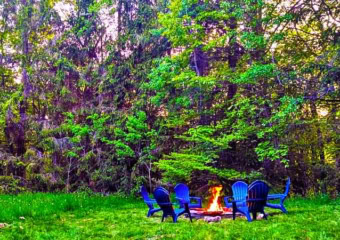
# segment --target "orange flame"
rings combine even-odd
[[[208,212],[219,211],[223,211],[223,208],[219,200],[220,193],[222,189],[222,186],[216,186],[211,189],[212,193],[212,197],[210,199],[209,204],[207,210]]]

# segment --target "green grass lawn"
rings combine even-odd
[[[0,195],[0,223],[6,223],[6,226],[0,229],[0,239],[10,240],[29,239],[37,240],[42,239],[145,239],[246,239],[340,239],[340,199],[333,200],[323,197],[312,199],[295,198],[286,200],[286,206],[289,214],[284,214],[277,210],[266,209],[269,214],[268,220],[259,220],[249,223],[243,218],[238,218],[234,221],[224,218],[221,223],[213,223],[209,224],[201,220],[194,220],[192,224],[186,217],[180,217],[177,224],[172,223],[170,218],[161,224],[161,212],[156,213],[153,217],[146,218],[147,208],[141,199],[126,198],[115,196],[104,197],[98,196],[89,196],[82,194],[25,194],[16,196]]]

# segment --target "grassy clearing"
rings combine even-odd
[[[161,224],[161,212],[150,218],[146,218],[147,209],[142,200],[115,196],[104,197],[98,196],[89,196],[82,194],[22,194],[24,195],[12,196],[4,195],[0,196],[0,223],[7,223],[6,227],[0,229],[0,239],[10,240],[31,239],[37,240],[42,239],[155,239],[279,239],[337,239],[340,235],[340,199],[331,200],[326,197],[320,197],[313,199],[296,198],[287,200],[286,204],[289,214],[283,214],[277,210],[266,209],[270,215],[268,220],[260,220],[250,223],[241,217],[234,221],[226,219],[219,223],[207,224],[201,220],[190,223],[188,219],[181,217],[177,224],[173,224],[170,218]]]

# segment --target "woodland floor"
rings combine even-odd
[[[221,223],[209,224],[201,220],[194,220],[192,224],[184,217],[180,217],[177,224],[173,224],[169,218],[161,224],[161,213],[156,213],[152,218],[146,218],[147,207],[140,199],[126,198],[115,196],[104,197],[98,196],[90,196],[83,194],[23,194],[18,196],[0,195],[0,240],[41,239],[92,239],[200,239],[286,239],[337,239],[340,235],[340,199],[331,200],[326,197],[319,197],[311,199],[297,198],[287,200],[286,204],[289,214],[284,214],[277,210],[266,209],[270,215],[267,220],[260,220],[249,223],[243,218],[238,218],[234,221],[225,218]]]

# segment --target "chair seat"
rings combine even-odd
[[[243,201],[236,201],[236,206],[239,207],[246,207],[247,205],[246,200],[241,200]],[[232,202],[225,202],[225,206],[228,208],[232,208]]]
[[[183,208],[176,208],[178,209],[174,209],[174,212],[178,215],[179,215],[186,210]]]
[[[156,200],[154,199],[150,199],[150,200],[153,204],[157,204]]]
[[[287,197],[283,194],[269,194],[267,198],[267,200],[281,199],[282,198]]]
[[[190,203],[189,206],[189,208],[201,208],[202,207],[200,203]]]
[[[249,208],[247,206],[244,206],[236,208],[240,211],[240,212],[245,213],[249,211]]]

